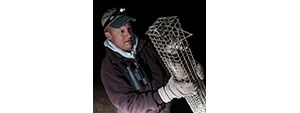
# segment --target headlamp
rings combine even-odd
[[[121,16],[125,15],[125,8],[118,8],[108,19],[105,23],[104,26],[106,26],[117,18]]]

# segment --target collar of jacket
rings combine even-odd
[[[106,48],[106,52],[110,54],[106,54],[113,59],[112,62],[113,63],[117,63],[122,62],[122,58],[124,60],[131,60],[133,59],[123,57],[123,56],[116,52],[115,52],[108,48]],[[141,39],[141,38],[137,41],[139,41],[136,50],[137,48],[136,53],[138,58],[140,52],[144,47],[146,44],[147,43],[145,39]]]

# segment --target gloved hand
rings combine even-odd
[[[202,81],[204,78],[204,70],[202,65],[197,61],[195,61],[196,63],[196,72],[197,74],[200,78]]]
[[[191,82],[184,82],[175,81],[173,77],[173,76],[169,79],[168,83],[164,86],[158,89],[158,92],[162,100],[166,103],[170,102],[172,99],[176,98],[180,98],[188,96],[195,95],[197,92],[197,87]]]

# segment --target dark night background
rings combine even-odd
[[[106,9],[114,7],[122,7],[126,8],[126,11],[129,16],[136,18],[136,22],[132,24],[133,31],[140,37],[148,37],[145,33],[148,29],[158,17],[171,16],[178,16],[180,22],[183,30],[192,33],[193,35],[187,39],[195,59],[201,63],[206,71],[206,1],[186,0],[182,1],[160,0],[152,0],[146,1],[142,0],[138,1],[122,0],[117,0],[103,1],[94,0],[93,3],[93,77],[94,91],[93,95],[94,101],[94,113],[104,113],[108,112],[113,113],[115,109],[111,106],[109,101],[107,98],[100,79],[100,71],[101,61],[105,53],[103,43],[105,37],[103,34],[103,29],[101,25],[101,19],[102,15]],[[181,113],[182,112],[186,113],[191,112],[183,109],[182,109],[176,109],[177,113]],[[187,104],[184,102],[179,102],[183,105],[173,105],[183,108]]]

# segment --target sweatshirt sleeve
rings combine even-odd
[[[101,72],[101,79],[104,87],[109,98],[114,106],[123,113],[145,113],[149,111],[153,111],[157,112],[161,110],[161,105],[163,102],[160,97],[157,91],[157,90],[145,92],[136,92],[130,84],[126,77],[122,75],[122,71],[115,66],[111,65],[110,66],[106,65],[103,65],[103,64],[107,63],[111,63],[103,61]]]

